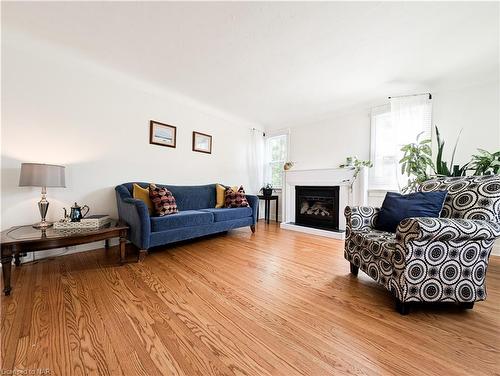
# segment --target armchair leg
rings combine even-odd
[[[406,302],[402,302],[398,299],[396,299],[396,310],[402,315],[408,315],[410,312],[410,303]]]
[[[256,230],[255,225],[250,225],[250,226],[252,233],[255,233]]]
[[[474,303],[475,302],[462,302],[461,304],[460,302],[460,307],[462,307],[464,309],[473,309]]]
[[[359,267],[355,265],[352,263],[350,263],[350,270],[351,274],[354,274],[352,275],[356,276],[358,275]]]
[[[138,262],[140,262],[144,261],[144,260],[148,253],[148,250],[144,250],[142,249],[140,250],[139,251]]]

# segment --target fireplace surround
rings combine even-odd
[[[294,169],[285,171],[284,188],[283,193],[282,220],[280,227],[287,230],[297,231],[337,239],[345,239],[346,222],[343,213],[344,208],[349,205],[362,205],[366,204],[367,192],[366,188],[367,176],[367,169],[361,171],[351,189],[351,183],[354,169],[335,168],[313,169]],[[328,229],[305,226],[296,224],[296,188],[301,186],[314,187],[339,187],[339,192],[338,196],[339,202],[338,206],[339,210],[338,219],[338,231]]]

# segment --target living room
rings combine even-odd
[[[500,5],[492,2],[39,2],[2,2],[1,228],[2,232],[1,371],[6,374],[114,374],[133,375],[261,374],[492,375],[499,370],[500,232]]]

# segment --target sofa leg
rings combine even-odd
[[[410,303],[406,302],[402,302],[398,299],[396,297],[396,310],[402,315],[408,315],[410,312]]]
[[[250,225],[250,226],[252,233],[255,233],[256,230],[255,225]]]
[[[140,250],[139,251],[138,262],[140,262],[144,261],[144,260],[148,253],[148,250],[144,250],[142,249]]]
[[[460,302],[460,307],[462,307],[464,309],[473,309],[474,303],[475,302],[462,302],[461,304]]]
[[[356,276],[358,275],[359,267],[355,265],[352,263],[350,263],[350,270],[351,274],[354,274],[352,275]]]

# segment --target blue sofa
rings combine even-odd
[[[255,226],[258,216],[258,196],[246,195],[250,207],[238,208],[224,208],[216,209],[216,184],[196,186],[155,185],[162,187],[166,187],[175,197],[179,213],[160,217],[150,216],[146,204],[141,200],[132,198],[133,181],[115,187],[119,218],[130,226],[129,239],[140,250],[139,261],[145,257],[149,248],[206,235],[223,232],[236,228],[250,226],[252,231],[255,232]],[[142,187],[147,187],[150,183],[136,182]]]

